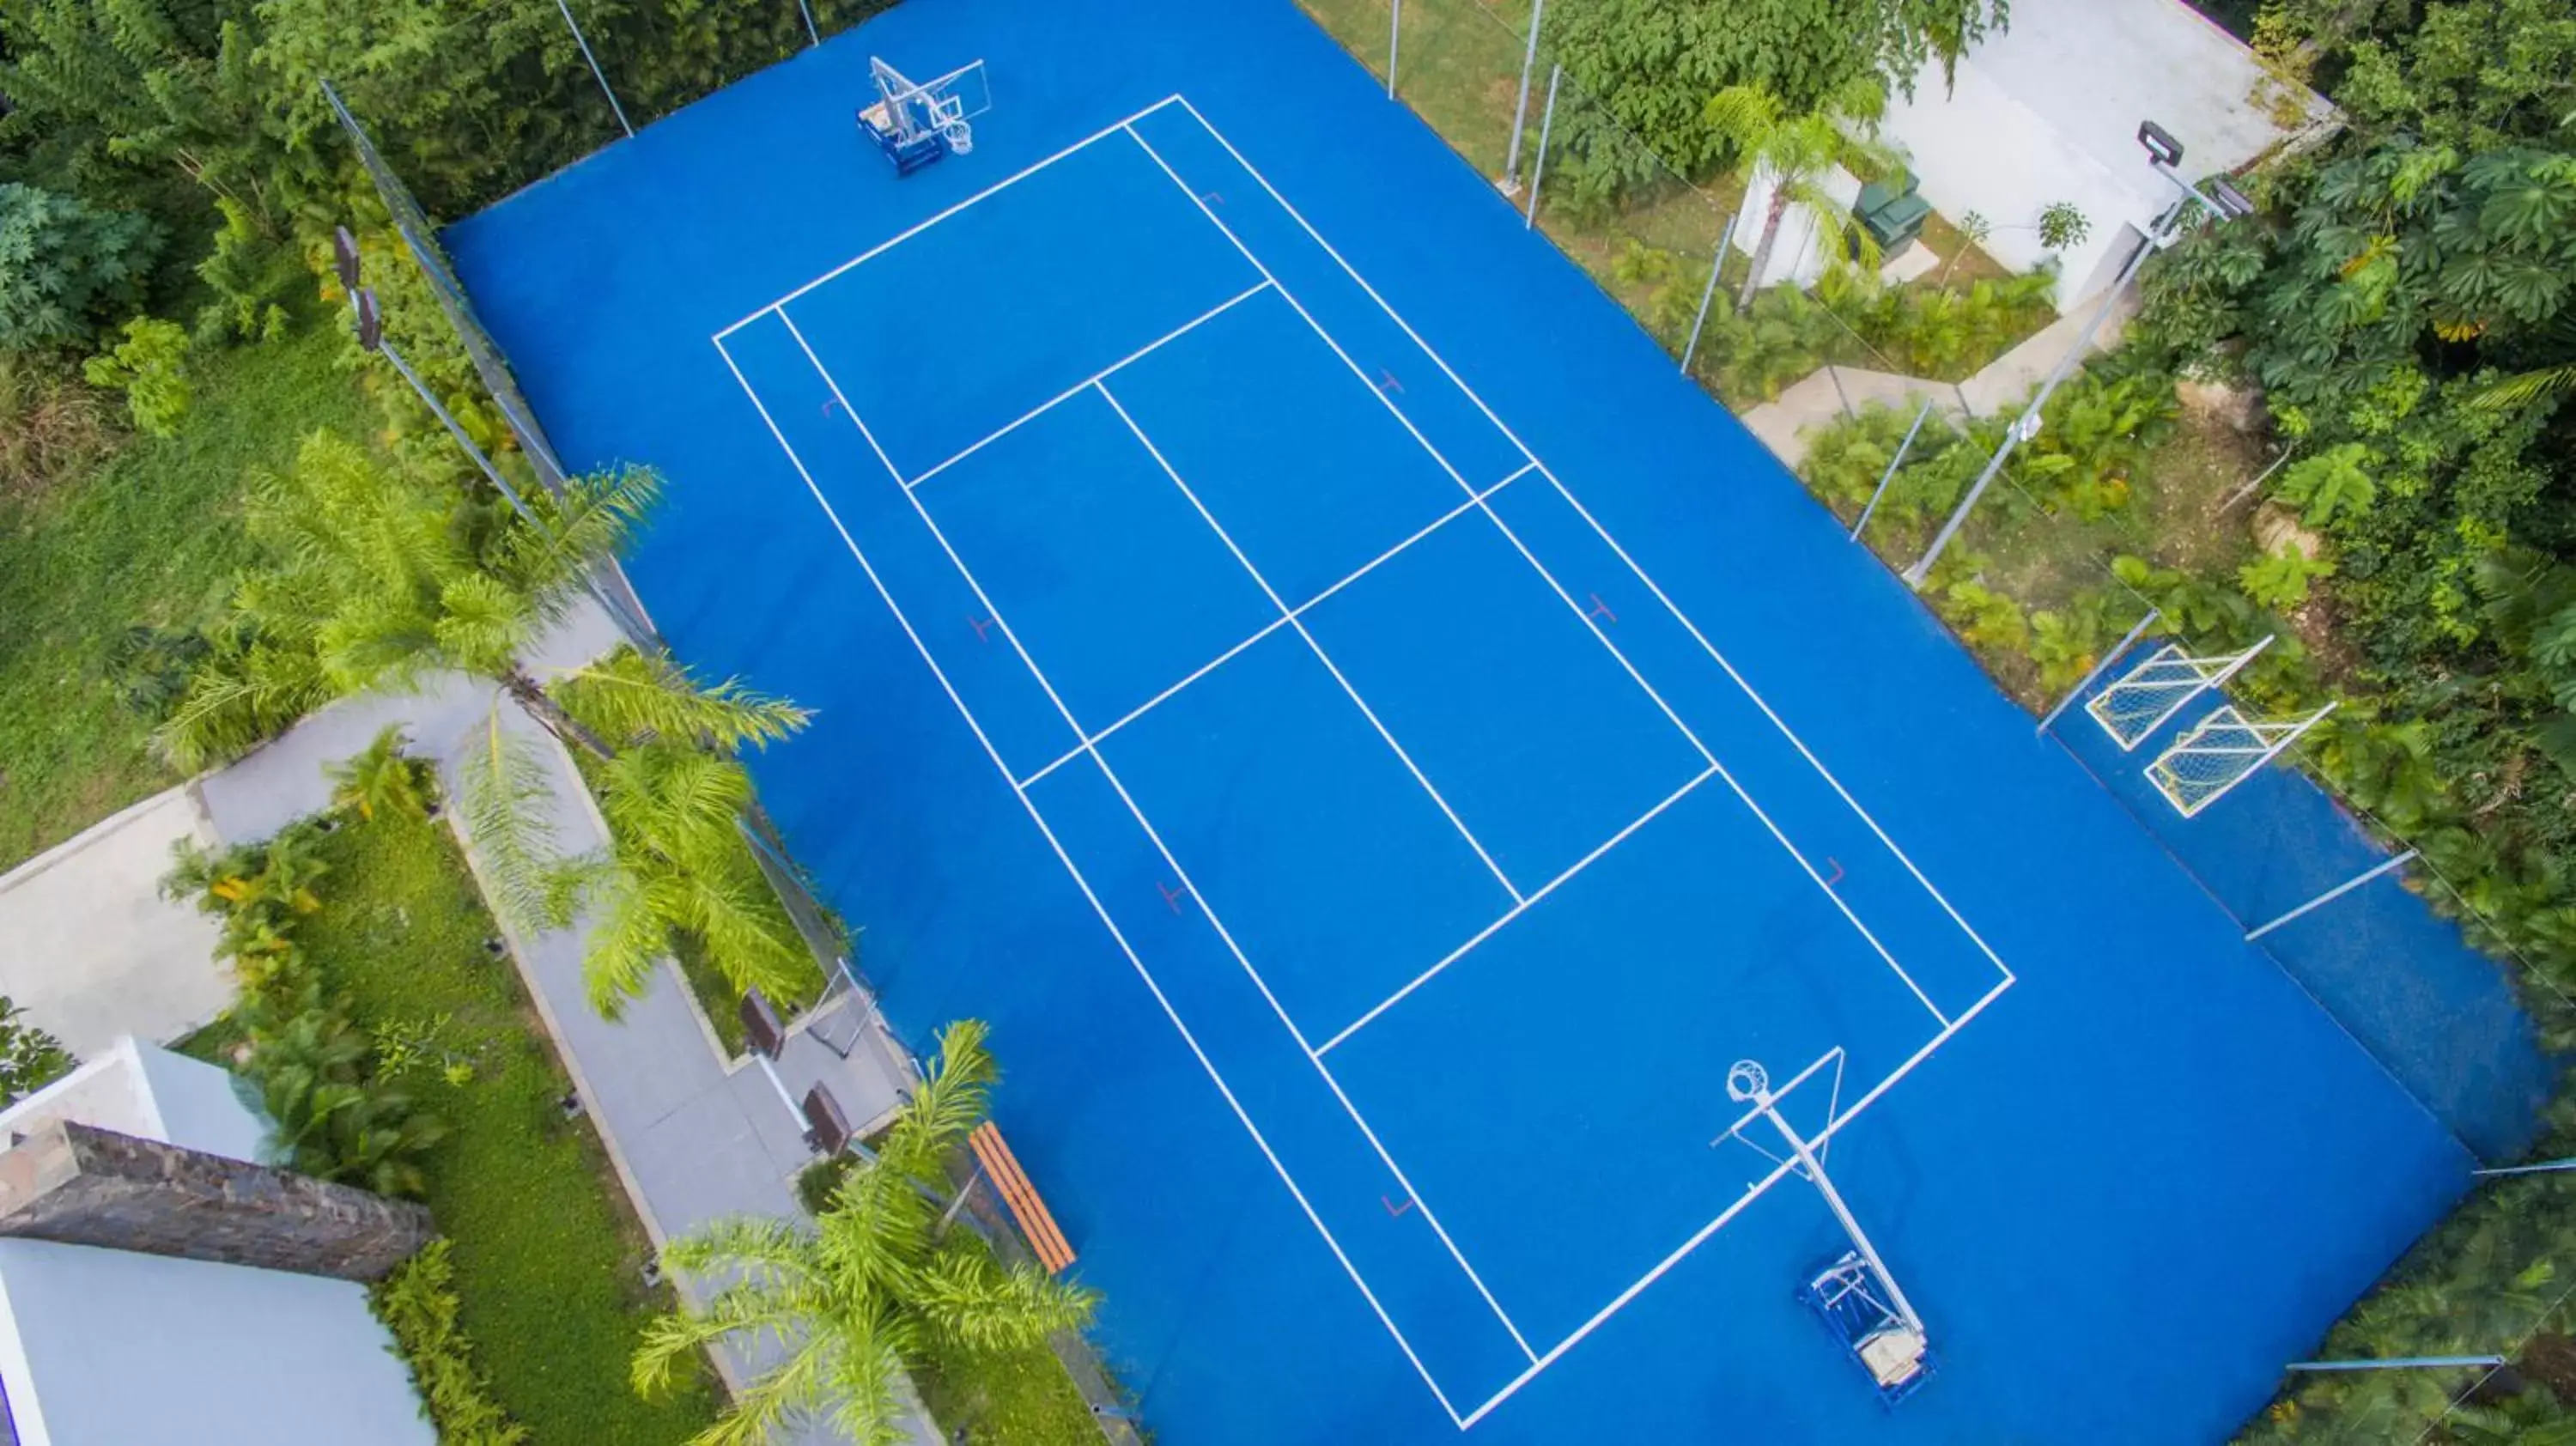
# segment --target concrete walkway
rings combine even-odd
[[[79,1059],[98,1058],[125,1035],[165,1044],[210,1022],[233,1001],[234,988],[228,968],[214,958],[219,924],[189,902],[164,899],[158,886],[173,864],[173,848],[181,839],[204,846],[216,838],[196,795],[183,785],[141,801],[0,877],[0,992],[25,1010],[27,1019],[55,1036]]]
[[[802,1219],[793,1180],[815,1157],[802,1140],[803,1121],[791,1101],[818,1083],[829,1089],[854,1124],[876,1123],[897,1106],[912,1082],[907,1058],[875,1019],[867,997],[846,989],[794,1023],[774,1075],[754,1060],[724,1056],[709,1023],[675,968],[667,965],[612,1024],[588,1004],[581,967],[589,920],[568,929],[512,934],[510,944],[524,981],[646,1230],[657,1245],[721,1217],[743,1214]],[[562,746],[489,684],[449,676],[410,696],[356,698],[320,711],[237,765],[203,781],[214,832],[227,843],[255,841],[328,803],[327,765],[362,749],[389,722],[404,726],[413,753],[434,760],[450,796],[456,793],[458,759],[496,715],[508,735],[543,759],[549,783],[548,818],[557,848],[575,854],[605,845],[605,827]],[[555,639],[529,665],[543,677],[613,645],[614,636],[595,615]],[[720,1361],[729,1380],[767,1361]],[[937,1434],[917,1418],[915,1440],[934,1446]],[[836,1439],[819,1431],[785,1438],[798,1444]],[[470,864],[474,845],[458,824]]]
[[[2099,294],[2089,298],[1967,379],[1956,384],[1902,374],[1830,365],[1822,367],[1783,390],[1779,397],[1741,413],[1740,421],[1793,471],[1804,461],[1811,432],[1877,405],[1910,413],[1928,399],[1946,418],[1985,416],[2019,408],[2075,342],[2101,302]],[[2121,296],[2087,354],[2113,347],[2139,304],[2134,288]]]

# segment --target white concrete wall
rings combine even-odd
[[[1808,206],[1793,203],[1785,213],[1757,290],[1786,281],[1810,287],[1834,257],[1831,248],[1841,243],[1839,225],[1823,225]],[[1758,168],[1748,180],[1746,197],[1729,246],[1749,260],[1759,246],[1763,224],[1775,181],[1768,168]],[[1816,184],[1825,195],[1838,203],[1839,214],[1846,214],[1863,187],[1856,177],[1836,166]]]
[[[1975,210],[1998,228],[1985,247],[2008,267],[2028,271],[2046,258],[2034,227],[2041,207],[2059,200],[2077,205],[2090,221],[2090,235],[2060,258],[2060,308],[2092,295],[2135,241],[2122,235],[2124,225],[2143,235],[2176,193],[2151,170],[2135,135],[2141,120],[2154,119],[2186,146],[2181,172],[2191,179],[2241,167],[2292,134],[2331,115],[2322,99],[2302,93],[2303,120],[2284,128],[2257,99],[2268,80],[2250,50],[2178,0],[2014,0],[2009,29],[1977,46],[1960,62],[1952,85],[1935,63],[1916,78],[1914,97],[1893,100],[1883,134],[1909,153],[1926,199],[1952,222]]]
[[[230,1073],[127,1036],[51,1085],[0,1111],[0,1151],[13,1135],[29,1133],[39,1122],[60,1119],[245,1161],[259,1162],[269,1125]]]
[[[20,1239],[0,1239],[0,1371],[22,1443],[47,1446],[436,1446],[390,1337],[367,1309],[363,1288],[353,1283],[272,1271]]]

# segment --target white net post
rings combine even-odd
[[[2330,702],[2302,718],[2279,721],[2248,720],[2231,703],[2213,711],[2167,749],[2147,769],[2148,778],[2184,818],[2195,816],[2274,758],[2333,710]]]
[[[2202,693],[2221,686],[2274,641],[2270,636],[2235,654],[2196,657],[2178,643],[2167,643],[2128,673],[2103,688],[2086,705],[2086,710],[2124,751],[2132,751]]]

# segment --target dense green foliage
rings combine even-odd
[[[451,1240],[437,1238],[370,1290],[370,1305],[394,1338],[443,1446],[523,1446],[529,1435],[494,1400],[473,1358],[472,1344],[457,1323],[462,1304],[455,1290]]]
[[[138,303],[160,238],[152,221],[138,214],[96,210],[79,199],[19,183],[0,183],[0,352],[87,346],[114,314]]]
[[[1708,0],[1556,0],[1546,11],[1547,40],[1572,81],[1605,104],[1608,115],[1686,176],[1701,178],[1740,158],[1732,139],[1705,109],[1710,97],[1733,85],[1759,86],[1775,97],[1789,114],[1811,114],[1856,81],[1905,88],[1928,60],[1948,61],[2006,18],[2003,0],[1754,0],[1744,4]]]
[[[23,1018],[24,1009],[0,994],[0,1106],[4,1106],[45,1085],[72,1069],[76,1062],[66,1048],[49,1032]]]
[[[299,971],[332,999],[366,1044],[372,1080],[409,1094],[448,1127],[418,1158],[424,1200],[451,1247],[456,1330],[470,1340],[493,1402],[526,1427],[535,1446],[588,1446],[605,1441],[665,1446],[685,1440],[712,1418],[712,1391],[688,1371],[670,1398],[647,1404],[626,1388],[626,1367],[654,1302],[639,1274],[650,1250],[593,1135],[557,1105],[569,1088],[510,961],[486,948],[495,926],[444,826],[406,810],[382,810],[324,833],[310,820],[293,828],[289,867],[310,907],[287,903]],[[246,1032],[240,1016],[198,1044],[232,1067],[223,1047]],[[255,856],[261,869],[279,866],[272,849]],[[250,1008],[272,991],[253,987]]]

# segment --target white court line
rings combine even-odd
[[[1181,100],[1175,94],[1106,127],[965,198],[799,286],[712,335],[717,343],[737,330],[838,277],[875,256],[1126,127],[1134,122]]]
[[[1293,610],[1254,565],[1104,383],[1093,386],[1271,602],[1358,709],[1518,906],[1525,900],[1522,894],[1331,658]]]
[[[1948,916],[2009,981],[2015,974],[1914,862],[1701,631],[1560,480],[1541,463],[1539,471],[1687,631],[1813,767]],[[1535,463],[1536,455],[1500,417],[1257,168],[1182,95],[1171,98],[1201,126],[1342,269],[1503,436]],[[1132,118],[1125,127],[1134,135]]]
[[[1644,677],[1632,662],[1601,628],[1597,621],[1573,598],[1571,594],[1538,558],[1522,539],[1511,529],[1491,507],[1478,497],[1472,485],[1468,483],[1457,469],[1425,435],[1393,400],[1369,382],[1365,373],[1342,346],[1275,276],[1245,242],[1233,231],[1179,175],[1159,153],[1130,124],[1127,128],[1127,133],[1155,162],[1181,191],[1188,196],[1199,210],[1255,268],[1284,301],[1288,303],[1316,334],[1327,345],[1368,392],[1380,402],[1425,451],[1453,480],[1483,512],[1488,521],[1504,536],[1559,598],[1561,602],[1614,659],[1638,687],[1699,754],[1708,765],[1715,770],[1728,787],[1758,819],[1816,887],[1864,940],[1870,948],[1898,978],[1935,1020],[1946,1026],[1949,1021],[1947,1016],[1883,943],[1820,871],[1789,838],[1781,828],[1723,764],[1662,696]],[[1494,425],[1522,454],[1528,461],[1530,467],[1535,468],[1544,476],[1548,475],[1546,470],[1521,442],[1507,430],[1501,428],[1499,421],[1494,421]],[[1396,997],[1409,993],[1427,978],[1428,974],[1406,986]],[[1458,956],[1452,955],[1450,959],[1444,960],[1430,972],[1435,973],[1444,968]],[[1464,391],[1464,384],[1458,381],[1454,373],[1448,373],[1450,380]],[[1383,1002],[1377,1009],[1371,1011],[1369,1018],[1386,1008]],[[1515,889],[1514,896],[1516,904],[1525,903]],[[1407,333],[1420,346],[1420,338],[1412,334],[1408,327]],[[1372,298],[1377,300],[1375,292],[1370,291]],[[1388,742],[1392,745],[1394,741],[1390,734]],[[1491,413],[1487,411],[1489,421],[1493,420]],[[1476,401],[1479,408],[1483,408],[1481,401]],[[1497,877],[1501,877],[1500,870],[1496,868]],[[1521,472],[1515,472],[1513,476],[1520,476]],[[1187,101],[1181,103],[1187,109]],[[1284,199],[1279,202],[1285,207]],[[1379,299],[1382,308],[1385,303]],[[1509,914],[1503,922],[1508,922]],[[1479,934],[1479,939],[1487,936]],[[1236,158],[1241,161],[1239,152]],[[1505,887],[1510,888],[1508,880]],[[1299,217],[1301,226],[1304,221]],[[1309,226],[1309,235],[1313,234]],[[1335,260],[1340,260],[1336,253]],[[1348,263],[1343,263],[1346,270]],[[1343,1036],[1336,1036],[1336,1041]],[[1354,693],[1355,702],[1358,696]],[[1295,214],[1291,207],[1291,215]],[[1479,848],[1480,855],[1484,852]]]
[[[1102,755],[1093,749],[1085,752],[1113,788],[1184,890],[1195,899],[1210,925],[1270,1006],[1394,1179],[1521,1350],[1534,1362],[1538,1357],[1439,1220],[1432,1206],[1414,1186],[1312,1047],[1218,916],[1209,898],[1196,885]]]
[[[1410,995],[1561,886],[1721,770],[1713,764],[1594,849],[1486,927],[1319,1046],[1317,1055],[1329,1052],[1394,1005]]]
[[[1499,481],[1475,498],[1464,502],[1307,600],[1159,693],[1020,782],[1024,787],[1033,784],[1081,755],[1087,748],[1105,740],[1247,649],[1352,584],[1476,506],[1477,502],[1509,485],[1535,468],[1526,466]]]
[[[1272,286],[1267,278],[1068,388],[1023,415],[903,484],[907,490],[916,488],[983,449],[1155,351]]]
[[[1415,1190],[1400,1168],[1378,1140],[1374,1132],[1357,1110],[1330,1072],[1314,1054],[1290,1017],[1260,975],[1223,927],[1206,896],[1200,892],[1178,861],[1163,844],[1150,822],[1128,794],[1122,782],[1110,768],[1105,759],[1095,751],[1090,751],[1089,755],[1111,785],[1118,793],[1163,857],[1185,889],[1199,901],[1200,907],[1243,969],[1263,995],[1297,1044],[1308,1055],[1310,1062],[1329,1087],[1398,1184],[1408,1192],[1408,1196],[1414,1200],[1424,1219],[1431,1227],[1456,1262],[1516,1342],[1520,1344],[1525,1354],[1533,1354],[1516,1326],[1506,1314],[1445,1230],[1439,1223],[1430,1205],[1422,1199],[1420,1192]],[[1057,690],[1016,637],[1015,633],[983,587],[980,581],[955,550],[919,497],[907,488],[905,495],[916,514],[945,553],[952,565],[967,583],[976,596],[979,604],[996,627],[1011,645],[1014,651],[1060,714],[1078,737],[1084,735],[1084,729],[1062,700]],[[810,364],[823,379],[843,412],[849,416],[854,426],[859,429],[863,436],[867,435],[867,428],[856,412],[850,405],[838,385],[836,380],[814,352],[783,309],[777,313],[781,322],[786,325],[804,352]],[[1132,420],[1100,384],[1094,383],[1094,387],[1099,387],[1101,394],[1133,431],[1136,427]],[[1157,461],[1178,485],[1179,480],[1176,474],[1171,473],[1168,463],[1164,462],[1158,450],[1149,441],[1145,444]],[[1496,875],[1502,882],[1505,889],[1517,899],[1519,895],[1497,868]],[[1340,674],[1317,647],[1317,656],[1323,659],[1327,668],[1333,671],[1336,679],[1340,681]],[[1481,858],[1485,852],[1471,835],[1466,835],[1470,846],[1476,849]],[[1360,703],[1363,712],[1373,724],[1378,720],[1367,709],[1365,703]],[[900,484],[901,474],[888,465],[888,474]],[[1380,731],[1392,748],[1395,744],[1391,734],[1386,734],[1381,724]],[[1292,621],[1290,625],[1303,633],[1303,627]],[[1359,703],[1357,692],[1349,692],[1354,702]],[[1399,746],[1397,750],[1399,758],[1405,757]],[[1184,496],[1189,496],[1188,489],[1183,485]],[[1262,582],[1263,590],[1268,591],[1267,582]],[[1350,691],[1348,683],[1343,681],[1346,692]],[[1254,573],[1256,581],[1261,581],[1259,574]],[[1443,801],[1441,805],[1445,813],[1447,806]],[[1196,498],[1191,495],[1191,500],[1196,506]],[[1276,593],[1272,593],[1273,601],[1277,601]],[[1425,789],[1429,788],[1428,781],[1424,780]],[[1231,549],[1232,545],[1229,538],[1226,543]],[[1314,647],[1313,640],[1309,638],[1309,645]],[[1141,440],[1144,434],[1136,432]],[[1410,760],[1406,757],[1405,762],[1410,766]],[[1438,801],[1438,795],[1434,792],[1433,797]],[[1250,569],[1249,563],[1245,562],[1246,569]],[[1240,561],[1241,555],[1238,551],[1237,556]],[[880,461],[884,456],[880,451]],[[1282,603],[1283,614],[1286,609]],[[1418,769],[1415,776],[1420,777]],[[1456,817],[1452,814],[1453,823]],[[1489,868],[1492,862],[1488,859]],[[1462,836],[1464,831],[1461,824]],[[1203,517],[1205,512],[1201,509]]]
[[[1465,1424],[1426,1366],[1331,1232],[1134,949],[1034,803],[1010,778],[1008,766],[824,494],[720,339],[714,343],[746,395],[847,548],[965,722],[1167,1018],[1307,1218],[1449,1418],[1463,1429]]]
[[[1524,1372],[1460,1421],[1462,1432],[1474,1425],[1606,1322],[1718,1232],[1740,1212],[1792,1172],[1786,1162],[1747,1187],[1747,1191],[1569,1335],[1545,1352]],[[1843,1113],[1831,1119],[1824,1130],[1809,1140],[1811,1148],[1820,1149],[1901,1079],[1911,1072],[2016,982],[2008,977],[1997,984]]]

